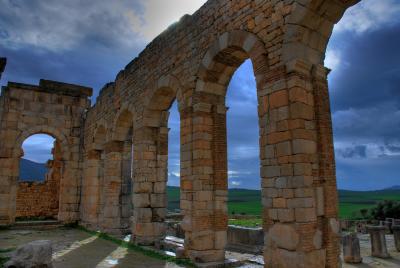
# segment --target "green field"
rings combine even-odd
[[[339,191],[340,209],[340,218],[345,219],[353,219],[361,216],[360,211],[362,209],[368,209],[375,206],[378,201],[389,200],[400,201],[400,190],[386,190],[362,192],[341,190]],[[228,195],[229,196],[228,203],[228,209],[230,214],[256,215],[257,216],[261,215],[261,195],[260,191],[256,190],[234,189],[230,189]],[[168,187],[168,208],[171,210],[179,209],[179,187]]]

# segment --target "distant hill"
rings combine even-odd
[[[25,159],[22,158],[20,161],[20,180],[23,181],[43,181],[48,170],[45,163],[38,163]]]
[[[396,185],[385,189],[383,190],[400,190],[400,185]]]
[[[340,190],[338,191],[339,195],[340,218],[349,219],[360,217],[360,209],[369,209],[375,206],[380,201],[387,200],[400,201],[400,190],[396,187],[391,187],[390,189],[373,191],[358,191]],[[262,208],[261,201],[261,190],[235,189],[229,189],[228,194],[228,207],[229,213],[253,215],[261,215]],[[167,190],[168,194],[168,210],[174,210],[179,209],[179,194],[180,192],[179,187],[168,186]]]

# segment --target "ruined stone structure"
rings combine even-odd
[[[265,236],[264,251],[266,267],[339,267],[339,246],[337,212],[337,193],[327,78],[329,71],[323,65],[326,47],[333,28],[345,11],[359,0],[210,0],[192,16],[187,15],[160,35],[110,83],[103,88],[94,106],[90,108],[88,98],[91,94],[91,89],[41,80],[39,87],[10,83],[2,91],[0,116],[0,221],[4,224],[13,223],[15,216],[15,199],[18,164],[23,140],[32,134],[45,133],[52,135],[61,145],[63,166],[60,183],[59,220],[67,222],[76,220],[88,227],[114,233],[131,231],[133,242],[148,245],[162,239],[165,233],[166,195],[168,148],[168,110],[175,99],[178,103],[181,123],[181,206],[184,216],[182,225],[185,231],[185,248],[187,256],[196,262],[223,261],[227,235],[227,168],[225,95],[231,76],[244,60],[250,59],[253,63],[257,86],[260,139],[261,185]]]
[[[45,178],[44,182],[19,182],[18,184],[16,198],[16,217],[25,218],[40,217],[51,218],[55,218],[58,216],[59,208],[59,200],[60,182],[63,164],[62,161],[61,148],[59,143],[55,141],[53,151],[53,160],[49,160],[47,164],[48,171]]]
[[[58,219],[67,222],[79,220],[80,189],[81,181],[81,140],[84,116],[90,105],[89,97],[92,93],[92,89],[51,81],[41,80],[39,86],[28,85],[9,82],[7,86],[3,87],[0,99],[0,207],[0,224],[9,224],[15,222],[17,193],[19,174],[19,161],[23,155],[22,144],[29,136],[40,133],[48,134],[55,138],[60,147],[60,151],[55,154],[56,165],[59,170],[59,204]]]

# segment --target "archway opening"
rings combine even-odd
[[[389,1],[381,1],[377,2],[365,0],[348,9],[344,15],[335,27],[328,43],[326,52],[325,65],[332,70],[328,77],[335,150],[336,174],[339,196],[339,216],[343,223],[343,230],[352,230],[361,221],[370,220],[377,217],[371,213],[378,203],[387,200],[400,201],[392,196],[399,196],[398,164],[400,160],[400,140],[398,134],[400,130],[400,100],[397,92],[400,79],[398,70],[400,38],[400,20],[398,14],[400,4]],[[385,216],[375,220],[385,220]],[[377,190],[381,194],[375,196]],[[380,10],[387,11],[382,14]]]
[[[228,165],[227,169],[228,181],[228,214],[229,218],[227,235],[228,239],[227,244],[227,249],[230,250],[258,254],[262,253],[262,242],[263,237],[258,237],[251,232],[256,233],[261,231],[262,221],[261,187],[260,170],[259,128],[257,90],[256,81],[251,60],[247,59],[235,72],[230,80],[226,96],[227,116],[227,151]],[[253,229],[243,233],[243,228]]]
[[[145,245],[153,244],[157,241],[164,241],[166,234],[168,203],[167,191],[169,156],[169,125],[170,113],[171,107],[178,107],[174,103],[177,98],[179,84],[175,78],[171,77],[162,77],[159,81],[155,90],[148,100],[147,104],[140,122],[141,126],[136,129],[134,137],[135,143],[134,150],[135,158],[134,188],[133,201],[134,207],[132,239],[136,244]],[[172,163],[174,166],[173,171],[177,168],[175,159]],[[142,228],[144,223],[148,228]],[[175,179],[175,186],[178,180]]]
[[[229,200],[228,187],[248,182],[250,179],[235,180],[234,175],[240,172],[235,172],[234,159],[235,155],[230,153],[236,151],[240,155],[238,163],[243,162],[244,156],[238,144],[232,143],[232,147],[228,150],[229,134],[232,141],[234,136],[240,134],[242,129],[227,132],[227,125],[229,125],[229,105],[238,106],[227,101],[227,92],[231,81],[235,82],[234,72],[238,70],[240,75],[240,65],[249,70],[245,77],[257,77],[257,83],[252,82],[256,89],[251,93],[256,94],[254,111],[253,115],[258,112],[256,123],[254,140],[249,137],[256,145],[254,149],[255,157],[265,166],[261,167],[256,160],[255,167],[262,176],[263,188],[269,174],[264,171],[269,162],[266,158],[272,158],[273,155],[266,154],[263,149],[266,144],[268,107],[266,80],[262,79],[268,70],[268,62],[264,45],[255,36],[243,31],[233,31],[220,36],[207,52],[204,57],[199,72],[199,80],[196,85],[195,100],[193,115],[193,127],[196,137],[193,141],[194,150],[193,155],[193,177],[199,180],[192,183],[196,186],[193,196],[193,206],[197,209],[191,219],[192,229],[186,234],[192,242],[193,252],[198,255],[197,262],[221,261],[225,259],[227,249],[231,249],[232,243],[248,245],[250,241],[231,241],[229,233],[231,228],[228,224],[230,216],[228,203],[233,203]],[[264,223],[269,222],[267,210],[263,210],[262,215]],[[241,114],[249,113],[248,105],[240,106]],[[261,230],[255,235],[263,240],[263,234]],[[214,241],[218,243],[201,244],[202,241]],[[238,101],[244,103],[243,96],[239,96]],[[212,256],[203,254],[207,251],[212,252]],[[254,184],[253,188],[260,188],[260,184]],[[258,203],[261,208],[261,201],[259,196]],[[202,249],[201,253],[197,252],[198,247]],[[201,231],[207,231],[206,235]],[[243,137],[245,141],[248,137]]]
[[[17,188],[16,203],[16,219],[20,220],[31,219],[29,220],[42,219],[56,219],[59,211],[60,185],[63,169],[62,155],[60,143],[52,137],[46,134],[37,134],[29,137],[23,142],[22,149],[23,153],[19,165],[19,179]]]
[[[168,127],[168,171],[167,194],[167,199],[168,203],[167,210],[167,235],[173,236],[184,239],[184,233],[181,228],[180,224],[182,220],[180,204],[180,188],[181,184],[180,173],[181,172],[180,151],[181,144],[180,143],[180,116],[176,99],[169,110]]]

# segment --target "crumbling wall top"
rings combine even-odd
[[[58,94],[70,96],[75,97],[91,97],[93,93],[93,89],[88,87],[71,84],[53,81],[41,79],[39,85],[33,85],[13,82],[9,82],[5,88],[6,90],[14,88],[19,89],[30,90],[42,92]]]

